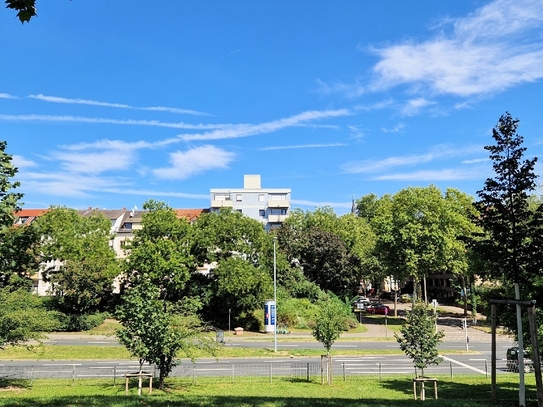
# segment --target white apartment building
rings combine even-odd
[[[231,188],[211,189],[210,192],[211,205],[210,210],[217,213],[221,208],[228,207],[262,223],[267,231],[273,228],[279,227],[283,221],[287,218],[290,211],[291,190],[287,188],[271,188],[263,189],[261,186],[261,179],[260,175],[244,175],[244,184],[243,188]]]

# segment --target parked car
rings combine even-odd
[[[369,299],[365,297],[361,296],[358,299],[353,302],[353,305],[355,309],[362,310],[366,309],[371,303]]]
[[[515,372],[519,372],[519,362],[518,358],[519,348],[517,347],[512,347],[507,349],[506,356],[506,361],[507,369]],[[533,362],[529,353],[525,349],[524,354],[524,369],[525,373],[533,372]]]
[[[370,306],[366,307],[366,312],[373,314],[375,314],[388,315],[389,311],[389,307],[387,305],[381,304],[371,304]]]

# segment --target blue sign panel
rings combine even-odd
[[[271,325],[276,325],[276,308],[275,304],[273,304],[270,306],[271,310],[270,309],[271,316]]]

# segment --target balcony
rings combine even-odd
[[[287,219],[288,215],[268,215],[268,222],[271,223],[281,223],[285,221]]]
[[[233,201],[231,200],[212,200],[211,204],[212,208],[231,207],[233,207]]]
[[[290,201],[286,200],[272,200],[267,203],[268,208],[289,208],[290,206]]]

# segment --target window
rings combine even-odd
[[[270,199],[273,201],[280,201],[287,200],[287,195],[285,194],[270,194]]]
[[[242,194],[236,194],[236,202],[242,202]]]
[[[228,194],[215,194],[214,199],[215,200],[219,201],[223,201],[230,200],[230,195]]]
[[[264,217],[265,217],[265,211],[264,209],[260,209],[259,212],[259,216]]]
[[[132,228],[132,223],[127,222],[127,223],[124,224],[124,229],[126,229],[131,230]]]
[[[265,195],[263,194],[259,194],[258,197],[258,201],[260,202],[264,202],[265,200]]]
[[[243,213],[241,209],[237,209],[236,211],[240,213]]]

